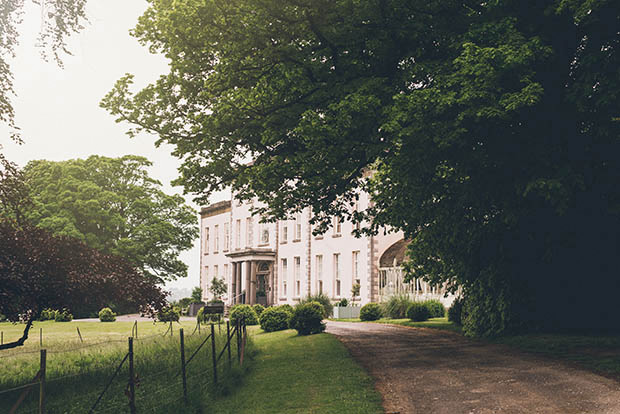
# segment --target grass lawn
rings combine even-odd
[[[351,357],[343,345],[333,335],[321,334],[302,337],[292,330],[270,333],[259,332],[251,337],[258,352],[253,362],[251,370],[243,380],[243,385],[229,395],[216,401],[209,412],[218,413],[250,413],[254,414],[291,413],[362,413],[366,414],[383,413],[380,394],[374,389],[373,381]]]
[[[492,342],[505,344],[525,351],[570,361],[594,372],[620,380],[620,335],[573,335],[551,334],[530,334],[524,335],[509,336],[490,340]]]
[[[43,328],[43,348],[47,349],[47,403],[48,413],[83,413],[88,411],[112,376],[115,370],[127,352],[127,339],[131,334],[133,322],[79,322],[61,323],[49,321],[35,323],[25,347],[0,351],[0,413],[7,412],[23,390],[9,390],[31,382],[39,368],[39,329]],[[162,336],[168,330],[168,324],[148,322],[138,322],[138,338],[134,341],[135,371],[137,375],[136,405],[141,412],[164,413],[196,412],[196,408],[207,405],[210,395],[220,391],[221,385],[214,387],[212,379],[211,341],[205,344],[187,369],[188,386],[190,403],[189,409],[185,409],[182,400],[182,385],[180,373],[180,349],[179,328],[183,327],[185,331],[186,360],[195,352],[210,332],[210,327],[205,327],[193,335],[195,321],[173,323],[173,335]],[[125,412],[128,400],[125,395],[128,379],[128,364],[125,363],[95,412]],[[239,369],[228,370],[225,355],[218,366],[218,376],[221,384],[230,383],[241,374]],[[0,323],[5,342],[15,339],[21,335],[24,324]],[[35,408],[38,400],[38,390],[31,391],[18,413],[29,413]],[[225,324],[222,334],[216,326],[216,353],[223,348],[225,340]],[[79,328],[84,342],[79,339],[76,328]],[[233,358],[236,350],[233,346]]]
[[[398,319],[382,318],[376,321],[372,321],[372,323],[390,324],[413,327],[420,327],[453,331],[454,332],[461,333],[462,331],[461,327],[452,323],[447,320],[447,316],[442,318],[432,318],[423,322],[414,322],[409,319]],[[354,319],[331,319],[335,321],[350,322],[362,322],[358,317]]]

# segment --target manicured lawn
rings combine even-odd
[[[570,361],[594,372],[615,378],[620,380],[620,335],[572,335],[550,334],[529,334],[504,337],[491,340],[492,342],[505,344],[525,351]]]
[[[390,324],[413,327],[420,327],[436,329],[447,330],[460,333],[462,331],[460,326],[458,326],[447,320],[447,316],[443,318],[432,318],[423,322],[414,322],[409,319],[398,319],[382,318],[376,321],[372,321],[372,323]],[[351,322],[362,322],[358,317],[354,319],[333,319],[334,321]]]
[[[373,381],[351,357],[342,344],[333,335],[321,334],[302,337],[298,336],[295,331],[288,330],[274,333],[258,333],[252,336],[254,344],[258,352],[249,373],[243,380],[243,385],[228,396],[216,401],[209,412],[218,413],[246,413],[250,414],[295,413],[333,413],[362,414],[383,413],[380,394],[374,389]]]
[[[106,385],[127,352],[127,339],[131,334],[133,322],[115,322],[111,323],[87,322],[55,323],[57,322],[36,322],[31,337],[22,348],[0,351],[0,413],[6,412],[19,397],[21,390],[7,391],[25,384],[31,383],[39,368],[39,329],[43,328],[43,346],[47,351],[47,403],[48,413],[83,413],[88,411]],[[183,403],[180,370],[180,347],[179,328],[184,327],[186,360],[195,352],[210,332],[210,327],[206,327],[192,335],[196,322],[173,323],[173,334],[162,335],[168,330],[168,324],[148,322],[138,322],[138,338],[134,339],[135,371],[137,377],[136,402],[139,412],[161,413],[194,412],[200,407],[206,406],[222,386],[213,386],[213,377],[210,340],[203,346],[187,369],[187,380],[190,405],[186,408]],[[125,363],[95,412],[126,412],[128,399],[125,394],[128,381],[128,364]],[[229,370],[225,355],[218,365],[219,384],[234,383],[233,378],[241,377],[242,371],[235,368]],[[1,323],[0,328],[6,342],[20,336],[24,326]],[[39,394],[35,388],[30,394],[22,406],[25,413],[32,411],[36,406]],[[216,326],[216,353],[223,348],[225,340],[225,324],[222,334]],[[85,342],[80,341],[77,331],[78,326]],[[236,347],[232,355],[236,358]],[[248,348],[252,352],[251,341]]]

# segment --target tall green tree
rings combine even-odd
[[[402,230],[412,239],[409,270],[436,282],[449,281],[464,287],[467,297],[466,333],[479,336],[533,328],[564,329],[590,327],[620,329],[608,316],[620,311],[612,293],[618,285],[614,259],[620,249],[620,5],[618,0],[477,1],[333,0],[217,0],[176,2],[153,0],[133,33],[154,52],[163,52],[170,60],[170,73],[134,94],[131,74],[119,80],[101,104],[114,115],[139,129],[158,133],[159,141],[176,145],[175,154],[183,159],[179,182],[204,201],[214,191],[230,185],[241,198],[255,197],[269,204],[262,212],[277,218],[310,205],[321,231],[334,213],[346,217],[360,187],[371,192],[375,206],[351,218],[367,220],[369,233],[386,224]],[[583,294],[596,286],[596,296]]]
[[[126,258],[129,262],[138,266],[147,276],[161,282],[187,276],[187,266],[178,257],[181,251],[189,249],[198,234],[196,214],[179,195],[167,195],[162,191],[160,182],[149,177],[147,169],[152,165],[146,158],[137,156],[125,156],[118,158],[92,156],[85,160],[79,159],[59,162],[43,161],[30,161],[23,171],[31,193],[33,206],[26,214],[28,221],[57,235],[73,237],[106,254],[112,254]]]

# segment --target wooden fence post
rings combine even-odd
[[[242,366],[244,361],[245,345],[245,337],[246,333],[245,324],[245,317],[242,318],[241,326],[242,330],[241,339],[241,349],[240,366]]]
[[[187,405],[187,383],[186,370],[184,342],[184,331],[182,327],[179,332],[180,332],[180,339],[181,361],[182,378],[183,390],[184,400]]]
[[[226,321],[227,327],[227,342],[226,346],[228,347],[227,351],[228,355],[228,360],[229,368],[230,370],[231,364],[231,344],[230,329],[230,325],[229,321]]]
[[[129,406],[131,414],[136,414],[135,397],[135,380],[134,365],[133,342],[133,337],[128,337],[128,348],[129,370]]]
[[[236,330],[237,350],[237,355],[238,363],[242,362],[241,361],[241,355],[240,350],[241,346],[240,333],[240,321],[238,318],[236,321]]]
[[[46,372],[46,349],[42,349],[40,352],[40,372],[39,403],[39,414],[45,414],[46,411],[45,406],[45,394]]]
[[[42,328],[40,328],[40,347],[42,347]]]
[[[0,332],[0,345],[3,345],[3,332],[4,331]]]
[[[173,330],[172,321],[170,321],[170,328],[169,326],[170,332],[170,336],[173,336]]]
[[[81,335],[81,333],[79,329],[80,328],[76,326],[77,332],[82,343],[83,343],[83,339]]]
[[[213,371],[214,383],[217,384],[217,368],[216,353],[215,334],[214,325],[215,324],[211,323],[211,329],[212,349],[212,355]]]

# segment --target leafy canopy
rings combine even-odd
[[[24,172],[33,203],[26,215],[29,222],[54,234],[73,237],[104,253],[121,256],[140,268],[144,274],[159,282],[187,276],[187,266],[178,257],[179,253],[190,248],[198,233],[196,214],[179,195],[167,195],[162,191],[160,182],[149,177],[147,169],[152,165],[146,158],[137,156],[126,156],[119,158],[92,156],[84,160],[79,159],[59,162],[43,161],[32,161],[25,167]]]
[[[222,0],[172,2],[153,0],[133,34],[154,52],[163,52],[170,60],[170,72],[137,93],[131,92],[132,75],[120,79],[101,104],[120,120],[132,123],[135,131],[149,130],[176,147],[175,154],[183,160],[179,182],[205,202],[210,193],[229,185],[242,198],[258,197],[271,217],[282,217],[310,205],[321,232],[333,214],[367,219],[369,233],[387,225],[403,230],[412,241],[410,270],[436,282],[450,281],[465,287],[469,300],[465,330],[472,335],[485,335],[542,325],[554,327],[587,326],[587,317],[569,313],[572,301],[581,296],[577,282],[586,274],[597,287],[615,283],[613,258],[620,247],[620,112],[620,10],[616,0],[480,1]],[[590,320],[600,318],[601,327],[617,301],[606,293],[588,302]],[[363,213],[348,213],[360,187],[372,193],[374,206]]]

